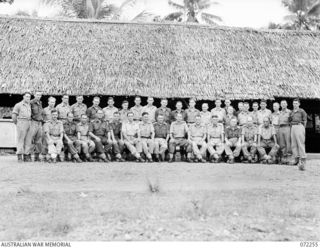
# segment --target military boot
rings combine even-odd
[[[305,169],[306,162],[306,158],[301,158],[298,165],[299,170],[304,171]]]

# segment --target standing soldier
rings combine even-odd
[[[43,109],[43,119],[45,123],[50,121],[52,117],[52,110],[55,110],[56,98],[55,98],[51,96],[50,96],[48,100],[48,105],[47,107]]]
[[[71,108],[69,104],[69,96],[65,94],[62,98],[62,102],[56,106],[56,110],[58,111],[58,119],[62,121],[64,124],[67,120],[67,115],[70,111],[71,113]]]
[[[244,108],[244,103],[242,102],[238,102],[238,112],[237,110],[234,114],[237,118],[238,116],[238,114],[242,112]]]
[[[250,106],[248,102],[244,102],[243,106],[243,110],[238,114],[238,118],[239,126],[241,126],[241,127],[247,124],[247,120],[250,115],[249,108],[250,110]]]
[[[234,159],[238,157],[239,157],[241,150],[241,129],[238,125],[237,127],[237,120],[236,118],[232,118],[230,122],[230,126],[226,127],[225,132],[225,150],[227,157],[228,155],[228,160],[227,162],[231,164],[234,163]],[[233,146],[235,148],[233,152],[232,150]]]
[[[260,110],[258,110],[258,115],[257,113],[258,120],[258,124],[259,126],[263,124],[264,124],[264,119],[265,117],[269,118],[270,121],[271,116],[271,112],[268,108],[267,110],[267,105],[266,100],[261,100],[260,103]]]
[[[300,103],[299,99],[294,99],[293,104],[293,109],[291,113],[289,118],[291,126],[291,136],[292,152],[295,160],[290,164],[294,165],[298,165],[299,170],[305,170],[306,161],[305,142],[305,130],[307,122],[307,113],[301,108],[300,107]]]
[[[118,112],[114,112],[112,121],[110,123],[111,133],[113,150],[115,154],[116,160],[118,162],[124,162],[124,158],[123,160],[122,155],[124,148],[124,143],[121,131],[122,127],[122,124],[120,120],[120,113]]]
[[[23,94],[23,100],[15,105],[13,109],[12,116],[13,123],[16,124],[17,134],[17,151],[16,153],[18,158],[18,162],[22,162],[25,161],[27,162],[31,160],[29,157],[30,157],[31,145],[32,140],[31,119],[31,107],[30,105],[31,93],[27,92]]]
[[[80,164],[82,161],[79,156],[81,149],[81,145],[77,138],[77,125],[73,120],[73,115],[70,111],[67,115],[67,121],[63,123],[64,133],[64,138],[63,140],[64,146],[67,150],[67,152],[71,154],[73,158],[72,159]]]
[[[153,105],[154,101],[154,98],[152,97],[148,97],[147,101],[147,105],[142,108],[142,113],[145,112],[147,112],[149,115],[149,121],[152,123],[156,122],[155,121],[155,113],[157,109],[157,107]]]
[[[149,162],[153,162],[152,157],[152,156],[154,149],[154,134],[155,136],[153,124],[149,121],[149,115],[147,112],[143,112],[142,115],[142,122],[139,123],[139,127],[141,140],[142,149],[147,158],[148,163]]]
[[[208,111],[209,108],[208,103],[203,103],[202,106],[202,111],[200,113],[201,117],[201,121],[202,125],[206,126],[210,124],[212,115],[210,111]]]
[[[183,105],[181,101],[177,101],[176,106],[176,110],[172,111],[171,114],[171,123],[175,121],[176,121],[176,116],[179,112],[182,116],[182,120],[185,121],[186,121],[186,112],[182,109]]]
[[[98,110],[102,110],[100,106],[99,107],[100,101],[100,97],[96,96],[93,99],[93,105],[87,109],[86,114],[89,119],[89,121],[94,120],[96,118],[96,114]]]
[[[154,149],[155,159],[157,162],[166,160],[165,159],[165,153],[168,148],[168,144],[170,128],[169,124],[164,121],[165,118],[163,114],[158,114],[157,118],[157,122],[154,124],[155,138],[155,147]]]
[[[235,111],[233,107],[232,106],[228,107],[227,112],[227,113],[224,117],[223,124],[224,122],[225,127],[231,126],[230,125],[230,123],[231,119],[235,119],[233,118],[237,119],[237,118],[234,113]]]
[[[164,99],[161,99],[161,107],[160,107],[156,110],[155,115],[156,120],[158,120],[158,117],[160,114],[163,115],[164,119],[165,122],[169,124],[170,124],[171,118],[170,119],[171,113],[171,109],[167,107],[168,103],[168,100],[166,98],[162,98]]]
[[[225,109],[222,108],[221,105],[222,104],[220,99],[216,99],[218,100],[215,100],[215,108],[212,109],[211,112],[212,115],[217,115],[218,117],[218,119],[219,123],[223,123],[224,116],[226,115]]]
[[[280,104],[278,102],[274,102],[273,105],[273,112],[270,117],[271,121],[271,123],[275,129],[276,133],[277,141],[279,145],[279,136],[280,120]]]
[[[87,107],[83,102],[83,97],[82,95],[78,95],[76,98],[76,100],[77,102],[71,106],[71,112],[72,112],[74,117],[74,121],[77,123],[79,123],[83,114],[86,114],[87,108]]]
[[[281,151],[281,163],[286,164],[288,163],[288,157],[290,156],[291,152],[291,130],[289,121],[291,110],[287,109],[288,104],[286,100],[282,100],[281,103],[281,109],[279,117],[279,144]]]
[[[43,128],[46,136],[46,142],[48,145],[48,155],[50,156],[47,161],[55,163],[57,162],[57,156],[59,155],[61,163],[62,162],[64,161],[64,153],[62,152],[63,144],[63,140],[62,142],[64,131],[62,122],[58,120],[58,114],[57,110],[53,110],[52,109],[51,114],[52,119],[45,123]]]
[[[263,126],[262,124],[259,128],[258,135],[258,140],[257,149],[260,155],[261,161],[263,163],[268,163],[270,164],[275,163],[276,159],[276,155],[279,148],[278,143],[277,145],[276,133],[274,128],[270,123],[270,117],[266,116],[263,121]],[[266,152],[265,148],[269,148],[271,149],[268,155]]]
[[[247,119],[247,123],[246,124],[242,129],[242,151],[244,156],[245,162],[256,162],[257,160],[255,159],[257,150],[257,137],[258,131],[257,127],[253,124],[253,119],[250,115]],[[248,149],[249,147],[250,151],[249,153]]]
[[[229,99],[225,99],[224,103],[225,105],[224,110],[225,108],[225,113],[227,113],[228,108],[231,107],[232,107],[231,102],[231,100]]]
[[[95,144],[89,137],[89,128],[88,119],[87,115],[83,114],[82,114],[80,123],[77,124],[77,136],[81,146],[83,152],[85,156],[85,160],[92,162],[94,161],[91,156],[91,154],[94,150],[95,148]]]
[[[212,116],[212,118],[211,125],[210,123],[207,127],[208,150],[210,154],[210,162],[212,163],[216,163],[221,162],[222,157],[221,159],[222,154],[224,151],[224,128],[222,123],[218,123],[218,117],[219,116],[216,115]],[[228,107],[233,109],[233,107]]]
[[[192,98],[189,101],[189,107],[186,111],[186,120],[188,125],[194,124],[196,120],[196,116],[200,114],[200,111],[199,110],[195,108],[196,104],[196,100]]]
[[[186,136],[188,132],[188,127],[186,123],[183,119],[183,114],[180,112],[176,113],[176,121],[172,122],[170,127],[170,131],[169,152],[169,163],[173,162],[173,157],[177,146],[184,148],[184,149],[187,154],[187,160],[188,162],[192,162],[191,157],[191,152],[190,145],[187,139],[186,140]]]
[[[135,156],[137,162],[143,162],[145,161],[141,158],[140,153],[142,152],[142,148],[140,135],[139,124],[138,122],[134,122],[133,117],[134,119],[134,115],[131,111],[127,114],[128,120],[129,121],[122,123],[122,133],[125,145],[133,156]]]
[[[137,122],[141,121],[142,117],[142,111],[143,107],[141,105],[141,98],[140,96],[136,96],[134,100],[135,105],[130,109],[134,114],[134,121],[139,121]]]
[[[206,161],[206,157],[207,145],[205,141],[206,139],[206,126],[201,125],[201,118],[200,114],[195,117],[195,123],[190,125],[188,131],[188,140],[192,148],[192,150],[195,156],[196,157],[194,161],[196,162],[200,162],[205,163]]]
[[[31,109],[31,120],[32,118],[31,125],[32,144],[32,148],[26,153],[28,154],[27,161],[31,161],[31,153],[34,152],[34,161],[36,162],[40,162],[40,156],[39,156],[42,151],[42,140],[43,136],[42,132],[43,114],[42,101],[41,103],[42,92],[38,91],[36,91],[34,97],[34,99],[30,101]]]
[[[252,107],[253,111],[251,112],[250,113],[253,120],[253,124],[258,126],[258,120],[259,106],[258,102],[254,102],[252,105]]]
[[[122,123],[128,122],[128,113],[132,111],[129,110],[129,102],[126,100],[125,99],[122,103],[122,108],[119,112],[120,114],[120,118]]]
[[[113,97],[109,97],[108,100],[108,106],[104,108],[103,107],[104,117],[105,121],[111,122],[113,118],[113,114],[116,112],[118,112],[118,107],[117,109],[114,105],[114,99]]]

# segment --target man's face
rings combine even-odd
[[[199,116],[197,116],[195,121],[197,125],[201,124],[201,117]]]
[[[281,107],[282,109],[286,109],[288,105],[287,102],[288,101],[281,101]]]
[[[83,96],[77,96],[76,100],[78,104],[79,103],[82,103],[83,101]]]
[[[228,107],[227,111],[229,115],[232,115],[234,111],[234,110],[231,106],[229,107]]]
[[[208,110],[208,105],[207,104],[203,104],[202,106],[202,110],[203,112],[207,112]]]
[[[63,96],[62,101],[63,103],[68,104],[69,102],[69,96]]]
[[[215,102],[215,106],[219,108],[220,106],[221,108],[221,100],[216,100]]]
[[[254,111],[257,111],[258,109],[258,104],[253,104],[253,106],[252,106]]]
[[[295,109],[299,108],[300,104],[298,101],[293,101],[293,106]]]
[[[84,114],[81,118],[81,122],[84,124],[87,123],[88,117],[85,115]]]
[[[180,102],[179,101],[176,105],[176,109],[179,110],[183,109],[182,108],[182,103]]]
[[[57,112],[53,112],[51,116],[53,120],[57,120],[58,116],[58,113]]]
[[[177,114],[176,119],[178,121],[182,121],[182,115],[181,114]]]
[[[48,102],[49,107],[53,108],[55,105],[56,100],[54,99],[50,99]]]
[[[143,122],[147,123],[149,120],[149,116],[150,115],[146,114],[142,117],[143,121]]]
[[[129,122],[132,122],[134,117],[134,116],[131,112],[127,117]]]
[[[141,103],[141,98],[135,98],[135,102],[134,100],[135,104],[135,105],[139,106]]]
[[[160,115],[159,115],[157,119],[159,123],[163,123],[164,121],[164,116]]]
[[[36,100],[40,100],[42,96],[42,93],[40,92],[36,92],[35,97]]]
[[[23,97],[24,101],[28,103],[30,102],[31,96],[30,94],[25,94]]]
[[[122,106],[123,109],[126,110],[128,109],[128,103],[123,103]]]
[[[120,120],[120,116],[119,113],[115,113],[114,115],[113,113],[113,119],[117,121]]]
[[[229,100],[225,100],[225,106],[230,106],[231,105],[231,101]]]
[[[154,101],[154,99],[150,97],[149,97],[147,101],[148,105],[152,105]]]
[[[270,123],[269,119],[268,118],[264,118],[263,122],[265,127],[268,127]]]
[[[74,121],[73,120],[73,114],[71,113],[69,113],[67,117],[67,120],[70,122]]]
[[[97,98],[96,97],[93,101],[93,105],[97,107],[100,103],[100,100]]]
[[[161,106],[165,108],[167,106],[168,102],[167,100],[161,100]]]
[[[196,104],[194,100],[190,100],[189,103],[190,108],[194,108]]]
[[[218,123],[218,118],[214,117],[212,119],[212,123],[215,127]]]
[[[242,111],[244,107],[243,104],[244,103],[240,103],[238,104],[238,108],[241,112]]]
[[[260,105],[261,109],[264,110],[266,108],[267,104],[265,102],[261,102]]]
[[[108,102],[108,106],[111,106],[111,108],[114,104],[114,100],[113,99],[109,99]]]
[[[250,106],[248,105],[250,104],[244,104],[244,109],[245,111],[249,111]]]
[[[233,127],[235,127],[237,123],[237,120],[236,119],[232,119],[230,122],[230,126]]]
[[[102,119],[104,114],[103,115],[103,111],[99,110],[98,112],[97,110],[96,117],[101,120]]]
[[[279,110],[279,104],[278,103],[274,103],[273,106],[273,108],[274,112],[280,111]]]

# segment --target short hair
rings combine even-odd
[[[161,98],[161,101],[164,101],[162,100],[168,101],[168,99],[166,98]]]
[[[237,103],[239,104],[237,105],[241,104],[245,104],[241,101]]]
[[[196,102],[196,99],[195,98],[191,98],[190,97],[189,102],[192,101]]]
[[[181,103],[182,105],[182,101],[177,101],[176,104]]]
[[[287,104],[287,100],[283,99],[282,98],[281,102],[286,102]]]
[[[48,99],[48,101],[52,100],[56,101],[56,98],[52,96],[51,95]]]
[[[242,104],[246,105],[250,105],[249,102],[245,102]]]
[[[130,110],[127,114],[127,116],[132,115],[134,116],[134,113],[131,111]]]
[[[176,114],[176,116],[181,115],[182,117],[182,112],[181,114],[180,112]]]
[[[122,101],[122,104],[129,103],[127,100],[123,100],[125,101]]]
[[[260,104],[263,103],[267,103],[267,101],[263,99],[261,101],[260,99]]]
[[[104,113],[102,109],[98,109],[96,113],[100,112],[98,113]]]
[[[93,100],[98,99],[100,102],[100,97],[98,96],[94,96]]]
[[[275,104],[279,106],[280,106],[279,102],[274,102],[273,105],[275,105]]]
[[[114,100],[114,98],[112,97],[108,97],[108,101],[111,100],[115,101]]]
[[[83,97],[83,95],[77,95],[76,98],[81,97]]]
[[[154,99],[155,98],[150,96],[146,99],[149,100],[151,97],[153,101]]]
[[[116,111],[112,114],[115,115],[119,115],[121,113],[118,111]]]
[[[149,113],[148,112],[144,112],[143,111],[142,116],[149,115]]]
[[[200,118],[203,117],[199,114],[198,114],[194,117],[196,118]]]
[[[67,115],[68,116],[70,116],[70,114],[74,115],[73,114],[72,112],[68,112]]]
[[[235,120],[237,122],[238,121],[236,117],[232,117],[230,120],[230,121]]]
[[[160,117],[164,117],[164,115],[162,114],[158,114],[157,118]]]
[[[69,98],[69,95],[68,94],[64,94],[63,93],[62,98],[66,96]]]
[[[55,109],[53,109],[52,111],[51,109],[51,114],[56,113],[57,113],[59,112]]]
[[[35,93],[33,94],[40,93],[42,94],[43,92],[40,90],[37,90],[33,92]]]
[[[216,115],[212,115],[212,118],[218,118],[218,116]]]
[[[135,100],[139,98],[141,101],[141,97],[139,96],[135,96],[134,100]]]
[[[219,98],[215,99],[215,102],[218,101],[222,102],[220,101],[223,101]]]
[[[259,105],[259,103],[257,102],[253,102],[252,106],[253,105],[256,105],[254,104]]]
[[[31,97],[31,92],[27,91],[25,92],[24,92],[23,96],[27,95],[28,93]]]
[[[85,117],[89,117],[85,114],[81,114],[81,118]]]
[[[295,102],[299,102],[300,104],[300,99],[296,98],[292,101]]]

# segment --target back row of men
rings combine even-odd
[[[121,110],[116,108],[112,97],[108,97],[108,106],[102,109],[99,105],[100,97],[94,97],[92,106],[88,108],[83,102],[83,96],[77,96],[77,102],[70,107],[68,95],[63,95],[61,103],[56,106],[56,101],[55,97],[49,97],[47,108],[42,108],[42,92],[36,92],[31,101],[31,94],[26,92],[22,101],[16,104],[13,110],[12,119],[17,125],[17,149],[18,161],[31,161],[31,154],[34,154],[34,161],[40,161],[40,153],[42,158],[55,163],[57,159],[64,160],[64,154],[69,154],[74,161],[81,162],[82,160],[93,161],[93,154],[101,161],[108,162],[113,156],[116,161],[123,161],[124,152],[125,148],[140,162],[144,161],[141,154],[149,161],[164,161],[167,150],[169,154],[169,162],[173,162],[176,148],[181,148],[186,154],[188,162],[221,162],[225,153],[228,163],[233,163],[235,159],[239,157],[241,152],[244,162],[277,163],[297,165],[303,170],[306,162],[305,143],[305,129],[307,121],[307,113],[300,107],[300,102],[297,98],[293,102],[293,111],[289,110],[287,100],[273,103],[273,111],[267,109],[266,101],[254,102],[250,111],[250,104],[246,102],[238,102],[238,112],[233,108],[230,100],[225,100],[223,108],[221,99],[215,100],[215,107],[210,111],[207,103],[202,103],[202,111],[196,109],[196,99],[189,99],[189,108],[184,111],[182,101],[177,101],[175,110],[168,109],[168,99],[162,99],[160,108],[153,105],[154,101],[153,97],[148,97],[147,106],[141,106],[141,97],[135,97],[135,106],[129,109],[129,101],[123,101]],[[289,160],[292,153],[293,159]]]

